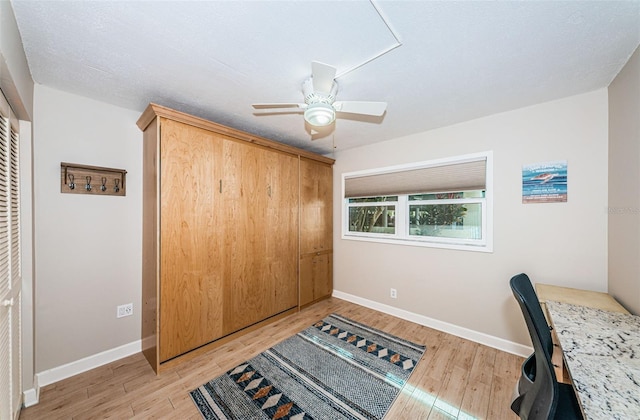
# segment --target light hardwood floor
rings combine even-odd
[[[331,298],[248,334],[168,370],[157,377],[141,354],[133,355],[45,387],[41,391],[39,404],[22,410],[20,419],[71,419],[134,418],[201,419],[199,414],[188,392],[293,334],[334,312],[360,322],[427,346],[427,351],[415,369],[405,388],[391,408],[385,419],[517,419],[509,408],[511,393],[517,380],[523,358],[344,301]]]

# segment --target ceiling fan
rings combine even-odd
[[[256,109],[281,108],[297,108],[296,112],[304,112],[304,119],[312,126],[319,127],[328,126],[335,121],[336,113],[346,113],[379,116],[383,115],[386,109],[387,102],[351,101],[336,101],[336,95],[338,91],[338,85],[335,80],[336,68],[320,62],[312,62],[312,76],[302,83],[302,90],[304,97],[304,103],[259,103],[251,105]]]

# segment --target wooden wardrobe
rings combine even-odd
[[[333,269],[332,234],[333,227],[332,220],[333,207],[332,202],[332,166],[325,163],[301,157],[300,162],[300,196],[301,200],[300,213],[300,306],[305,306],[331,295],[333,289],[332,276]]]
[[[300,306],[330,295],[332,290],[331,246],[332,240],[332,159],[255,136],[151,103],[137,122],[143,133],[143,233],[142,342],[143,353],[156,372],[207,349],[298,310]]]

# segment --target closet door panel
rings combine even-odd
[[[300,306],[306,305],[310,303],[314,300],[314,278],[316,265],[315,254],[308,254],[300,257],[300,263],[299,273],[300,281]]]
[[[332,216],[333,209],[332,204],[333,179],[332,174],[332,166],[304,158],[300,159],[300,198],[301,202],[300,213],[300,253],[305,254],[315,252],[320,252],[332,249],[332,237],[333,233]]]
[[[333,287],[332,279],[333,265],[333,253],[325,253],[327,254],[322,254],[314,258],[314,279],[313,283],[314,293],[314,299],[318,299],[332,295]]]
[[[225,215],[225,286],[224,333],[230,333],[253,324],[282,311],[296,306],[297,299],[296,264],[296,241],[297,215],[290,210],[297,207],[297,174],[297,158],[288,155],[274,152],[264,148],[233,141],[227,141],[224,150],[225,166],[223,188]]]
[[[221,241],[222,220],[218,201],[220,197],[219,188],[221,173],[222,141],[206,130],[164,119],[161,128],[161,215],[160,354],[161,361],[165,361],[223,336],[222,319],[223,297],[220,291],[223,287]]]
[[[305,158],[300,159],[300,259],[300,306],[305,305],[324,297],[330,296],[333,288],[332,277],[332,248],[333,232],[332,215],[333,211],[332,200],[333,183],[332,166]]]
[[[266,296],[269,292],[269,285],[264,282],[262,268],[259,262],[263,260],[265,252],[263,237],[261,233],[266,192],[262,180],[264,170],[261,156],[260,149],[234,141],[227,141],[224,148],[224,172],[223,189],[225,230],[224,253],[225,251],[224,320],[224,333],[231,333],[261,320],[268,312]]]
[[[299,167],[298,158],[290,155],[271,153],[267,157],[267,200],[264,230],[264,235],[267,250],[265,264],[269,274],[265,281],[269,283],[271,288],[271,302],[270,315],[276,314],[298,305],[298,281],[297,277],[298,267],[298,250],[299,188],[298,184],[299,174]]]
[[[319,253],[315,254],[306,254],[300,258],[300,305],[303,306],[322,298],[332,295],[332,273],[333,269],[332,252]]]

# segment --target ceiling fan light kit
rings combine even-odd
[[[307,108],[304,113],[304,119],[311,125],[320,127],[327,126],[333,123],[335,119],[335,109],[329,104],[320,102],[316,103],[309,104]]]
[[[252,104],[255,109],[274,108],[286,108],[297,107],[300,111],[304,110],[304,120],[312,126],[321,127],[330,125],[336,120],[336,112],[341,112],[364,115],[381,116],[385,112],[387,104],[383,102],[351,101],[335,101],[339,86],[335,80],[336,68],[320,62],[312,62],[312,76],[303,82],[302,87],[305,103],[268,103]]]

